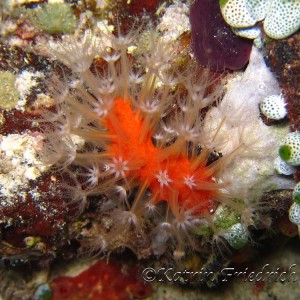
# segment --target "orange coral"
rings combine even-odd
[[[76,76],[63,81],[58,77],[53,77],[48,84],[56,109],[43,111],[44,132],[47,139],[45,150],[45,155],[51,165],[55,165],[68,172],[68,178],[72,177],[72,181],[66,188],[64,195],[67,202],[78,203],[78,213],[82,212],[88,202],[88,196],[105,194],[107,198],[100,211],[111,219],[113,225],[98,245],[97,240],[92,247],[104,251],[113,244],[116,237],[126,236],[130,245],[129,234],[134,231],[136,235],[146,239],[147,233],[145,227],[147,220],[151,218],[153,230],[149,235],[152,252],[158,255],[164,252],[167,241],[173,238],[179,249],[185,249],[185,241],[191,241],[190,234],[198,224],[205,221],[205,215],[219,203],[227,200],[226,183],[222,177],[222,170],[231,160],[230,152],[211,164],[208,156],[226,141],[216,142],[223,121],[215,122],[212,129],[204,128],[204,110],[219,102],[223,94],[223,86],[216,85],[212,91],[211,87],[214,83],[208,70],[196,67],[191,63],[179,68],[178,63],[180,59],[175,43],[171,44],[151,31],[147,33],[147,47],[129,54],[127,49],[134,48],[143,35],[134,27],[125,35],[114,35],[104,32],[85,31],[82,35],[66,37],[63,42],[52,46],[52,55],[71,68]],[[95,68],[91,67],[95,55],[103,60],[103,65],[96,64]],[[108,38],[111,46],[106,47]],[[165,201],[166,206],[157,204]]]
[[[116,137],[107,148],[110,157],[116,158],[115,167],[117,170],[119,162],[119,171],[125,173],[127,177],[136,178],[140,185],[146,185],[151,191],[157,201],[163,200],[170,202],[172,198],[181,206],[187,209],[194,208],[194,211],[200,212],[209,209],[210,201],[216,197],[218,193],[218,189],[210,189],[210,185],[217,186],[213,181],[213,173],[210,169],[206,167],[207,154],[204,153],[200,162],[194,166],[196,159],[191,161],[186,154],[177,155],[176,150],[172,151],[165,159],[163,154],[165,150],[157,148],[153,145],[151,129],[147,129],[147,134],[143,139],[143,131],[145,124],[144,119],[136,112],[132,109],[130,101],[119,98],[115,100],[114,105],[106,119],[105,125],[108,130],[110,135]],[[171,203],[171,206],[176,203]]]

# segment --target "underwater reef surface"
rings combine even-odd
[[[218,1],[174,1],[102,0],[71,1],[8,0],[0,3],[0,299],[164,299],[200,299],[218,299],[228,293],[237,299],[264,299],[268,297],[294,299],[299,292],[298,278],[299,226],[299,164],[300,151],[299,48],[299,32],[278,41],[261,34],[261,43],[245,40],[247,55],[237,55],[236,36],[219,16],[218,27],[210,9],[219,10]],[[229,1],[229,8],[233,8],[237,1]]]
[[[199,0],[192,3],[190,16],[191,24],[192,43],[195,55],[199,62],[212,68],[221,71],[225,69],[236,70],[243,68],[247,63],[251,54],[252,41],[248,39],[242,38],[236,35],[226,23],[222,17],[218,1],[203,0]]]

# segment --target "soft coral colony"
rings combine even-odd
[[[73,71],[52,77],[45,83],[53,100],[52,106],[42,108],[40,124],[44,137],[44,159],[65,174],[64,195],[66,202],[80,214],[87,206],[90,195],[102,201],[99,213],[110,220],[107,230],[100,233],[98,238],[91,242],[91,248],[109,252],[119,236],[137,235],[143,242],[143,247],[149,247],[154,254],[163,254],[167,249],[174,252],[175,257],[179,258],[185,255],[187,249],[197,246],[197,235],[203,237],[202,241],[221,251],[228,248],[225,241],[233,248],[239,249],[250,241],[248,226],[254,224],[259,207],[247,203],[248,199],[238,195],[242,188],[234,189],[235,178],[228,175],[228,168],[239,154],[252,152],[263,153],[255,132],[245,132],[242,127],[235,130],[226,104],[221,105],[224,89],[217,81],[211,79],[208,70],[197,68],[191,63],[186,66],[180,65],[180,55],[176,44],[167,42],[151,30],[147,30],[147,44],[142,51],[135,51],[142,36],[140,29],[132,28],[125,36],[119,33],[115,35],[107,29],[89,29],[73,36],[65,36],[61,43],[50,43],[50,53]],[[242,106],[240,114],[248,113],[249,121],[255,114]],[[216,117],[205,113],[212,106]],[[136,250],[137,245],[128,241],[128,246]],[[240,112],[231,112],[233,118]]]

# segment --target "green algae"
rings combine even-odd
[[[16,75],[8,71],[0,71],[0,107],[3,109],[11,109],[15,107],[19,99],[19,94],[16,88],[15,87],[15,83]]]

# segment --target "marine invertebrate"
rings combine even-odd
[[[139,30],[133,27],[126,35],[105,30],[89,29],[80,34],[64,37],[62,42],[50,43],[50,54],[73,70],[61,76],[57,75],[45,81],[54,103],[49,107],[42,107],[39,112],[42,116],[39,121],[44,137],[44,159],[56,169],[61,170],[65,177],[64,198],[79,214],[87,205],[89,196],[105,195],[100,211],[104,219],[110,220],[105,231],[101,230],[101,238],[93,240],[91,248],[107,251],[119,245],[118,239],[135,251],[138,246],[132,243],[133,235],[140,237],[140,244],[148,245],[153,253],[159,255],[170,249],[178,259],[184,255],[188,244],[194,247],[198,242],[193,231],[202,232],[200,228],[221,203],[237,214],[234,222],[228,221],[225,227],[218,228],[215,235],[225,243],[226,239],[217,233],[224,230],[229,233],[237,231],[233,225],[241,223],[243,230],[254,223],[256,206],[251,204],[251,197],[247,194],[248,186],[254,185],[268,173],[262,168],[261,161],[264,157],[265,149],[274,143],[274,137],[259,119],[258,101],[278,87],[264,67],[258,68],[264,62],[255,50],[244,80],[236,81],[229,93],[221,100],[224,86],[214,83],[212,88],[208,70],[189,65],[176,67],[176,44],[169,42],[153,31],[148,31],[148,46],[142,51],[128,53],[139,39]],[[239,93],[244,85],[251,96],[252,103],[241,102]],[[241,235],[236,239],[229,239],[232,247],[242,248]],[[257,85],[263,86],[259,80],[268,81],[267,88],[256,89]],[[253,157],[258,157],[259,169],[253,163]],[[247,156],[251,157],[248,164],[240,164]],[[212,236],[206,234],[203,238],[207,244]],[[262,170],[261,178],[257,178],[257,169]],[[247,178],[245,182],[236,178]],[[242,177],[239,172],[247,172]],[[260,70],[260,77],[255,73]],[[256,69],[251,72],[254,64]]]
[[[226,239],[231,247],[235,249],[240,249],[244,247],[248,242],[249,238],[249,235],[246,230],[244,225],[240,223],[235,223],[237,224],[232,225],[227,231],[223,233],[224,238]]]
[[[300,182],[298,182],[294,188],[293,193],[293,200],[295,203],[300,204]]]
[[[271,95],[265,98],[264,98],[260,104],[260,108],[262,113],[268,118],[270,119],[277,120],[283,119],[286,115],[287,114],[286,107],[285,109],[286,104],[282,95]]]
[[[300,117],[299,119],[300,105],[299,98],[300,88],[298,83],[300,78],[299,74],[300,66],[299,62],[300,60],[300,33],[295,33],[292,38],[275,41],[271,41],[271,43],[266,45],[266,48],[268,52],[267,57],[271,69],[276,75],[279,81],[280,87],[284,96],[287,105],[286,106],[290,127],[290,131],[294,132],[296,131],[300,132]],[[295,175],[295,180],[300,181],[300,172],[298,171]]]
[[[19,216],[33,221],[29,229],[24,221],[19,228],[7,228],[5,223],[1,223],[3,236],[15,244],[31,246],[39,238],[47,248],[37,254],[45,256],[50,252],[51,258],[63,252],[74,255],[87,249],[89,253],[114,252],[129,248],[140,258],[172,253],[176,260],[182,260],[191,251],[207,269],[209,263],[214,266],[213,272],[218,272],[220,254],[234,254],[250,248],[256,236],[255,230],[271,229],[273,213],[269,215],[270,205],[262,208],[260,197],[266,185],[270,185],[270,169],[267,164],[273,157],[274,135],[260,122],[257,99],[276,91],[260,68],[262,60],[252,58],[249,66],[255,65],[255,80],[250,75],[250,69],[227,84],[225,98],[223,88],[219,88],[206,72],[191,65],[178,65],[177,55],[181,48],[161,41],[160,33],[144,35],[147,46],[141,51],[135,51],[140,34],[134,29],[126,35],[88,29],[76,32],[75,37],[51,37],[49,53],[66,65],[60,73],[50,64],[45,82],[52,101],[37,109],[38,120],[42,133],[37,135],[44,152],[38,159],[52,166],[51,181],[41,177],[39,181],[45,189],[36,189],[36,181],[32,182],[28,192],[33,197],[29,199],[24,197],[12,208],[26,211]],[[95,279],[95,272],[90,276],[58,281],[58,298],[62,297],[59,292],[64,292],[59,283],[79,283],[82,289],[75,288],[76,297],[92,296],[93,290],[84,287]],[[83,214],[70,227],[61,211],[66,210],[59,200],[64,197],[68,210]],[[184,173],[195,161],[205,159],[193,172],[197,174],[213,172],[201,182],[199,176],[189,176]],[[63,186],[49,193],[43,192],[49,186]],[[213,219],[213,230],[205,227],[205,221]],[[169,55],[168,60],[162,57],[164,50]],[[64,250],[71,240],[71,250]],[[163,261],[169,262],[171,255],[167,255]],[[32,199],[36,205],[28,206]],[[38,209],[44,210],[41,218]],[[47,207],[47,202],[56,204]],[[62,65],[54,62],[55,67]],[[161,49],[156,49],[156,42]],[[12,213],[13,222],[16,215]]]
[[[35,300],[49,300],[53,297],[51,288],[48,283],[46,283],[44,284],[39,285],[35,292],[33,296]]]
[[[300,230],[300,205],[295,202],[291,205],[291,206],[289,210],[289,218],[292,223],[296,225],[298,225],[298,230]]]
[[[298,182],[294,187],[292,195],[293,202],[289,209],[289,219],[291,222],[292,223],[298,226],[298,232],[300,237],[300,182]]]
[[[240,1],[234,0],[219,0],[221,11],[226,23],[233,27],[235,33],[246,38],[257,38],[260,33],[259,27],[253,27],[258,22],[264,20],[263,23],[264,32],[271,38],[278,39],[286,38],[296,32],[300,27],[299,12],[300,14],[300,3],[296,0],[258,0],[260,1],[244,0]]]
[[[288,163],[293,166],[297,166],[300,165],[300,133],[298,132],[290,132],[285,138],[279,148],[279,154],[282,159]]]
[[[220,204],[214,213],[212,217],[207,216],[205,222],[199,226],[195,227],[195,232],[200,235],[204,235],[207,239],[212,241],[212,250],[214,250],[215,246],[222,256],[223,252],[228,254],[230,251],[229,247],[225,244],[225,240],[231,248],[238,250],[242,248],[248,244],[250,236],[248,232],[247,227],[252,221],[249,220],[245,223],[245,219],[240,211],[234,209],[234,202],[237,204],[240,200],[234,200],[230,205],[224,205]],[[239,203],[243,206],[243,202]]]
[[[300,5],[299,1],[295,0],[286,1],[284,0],[271,0],[268,8],[266,17],[264,20],[264,30],[266,34],[272,38],[276,39],[280,39],[285,38],[291,35],[297,31],[300,27],[299,12],[300,14]]]
[[[169,209],[169,220],[179,230],[186,230],[186,224],[192,224],[190,219],[204,211],[211,209],[223,196],[221,188],[225,185],[217,179],[219,173],[230,161],[232,155],[229,153],[212,164],[207,165],[209,154],[213,149],[203,148],[200,154],[197,141],[201,133],[202,126],[201,109],[218,100],[221,90],[205,95],[209,84],[207,71],[195,70],[189,74],[183,70],[181,75],[171,64],[175,57],[174,49],[168,43],[154,36],[150,43],[151,48],[137,59],[141,61],[141,66],[132,64],[127,55],[127,49],[136,40],[137,30],[133,29],[126,36],[116,36],[110,34],[111,47],[106,47],[102,39],[107,39],[109,33],[101,33],[97,37],[87,30],[79,41],[67,39],[61,44],[52,46],[52,53],[75,71],[78,78],[61,81],[57,78],[49,81],[50,91],[54,100],[54,108],[43,112],[44,133],[46,140],[45,146],[49,163],[60,165],[64,171],[70,164],[82,167],[82,177],[87,179],[85,189],[77,189],[76,196],[84,206],[84,196],[80,194],[92,195],[103,192],[110,194],[117,193],[123,200],[110,212],[118,232],[133,226],[138,230],[142,225],[144,216],[160,201],[167,201]],[[101,57],[105,62],[107,68],[94,74],[89,69],[96,52],[100,51]],[[135,187],[139,187],[133,202],[129,202],[128,195]],[[170,103],[175,103],[177,107],[176,111],[170,108]],[[178,82],[182,85],[183,90],[178,88]]]

